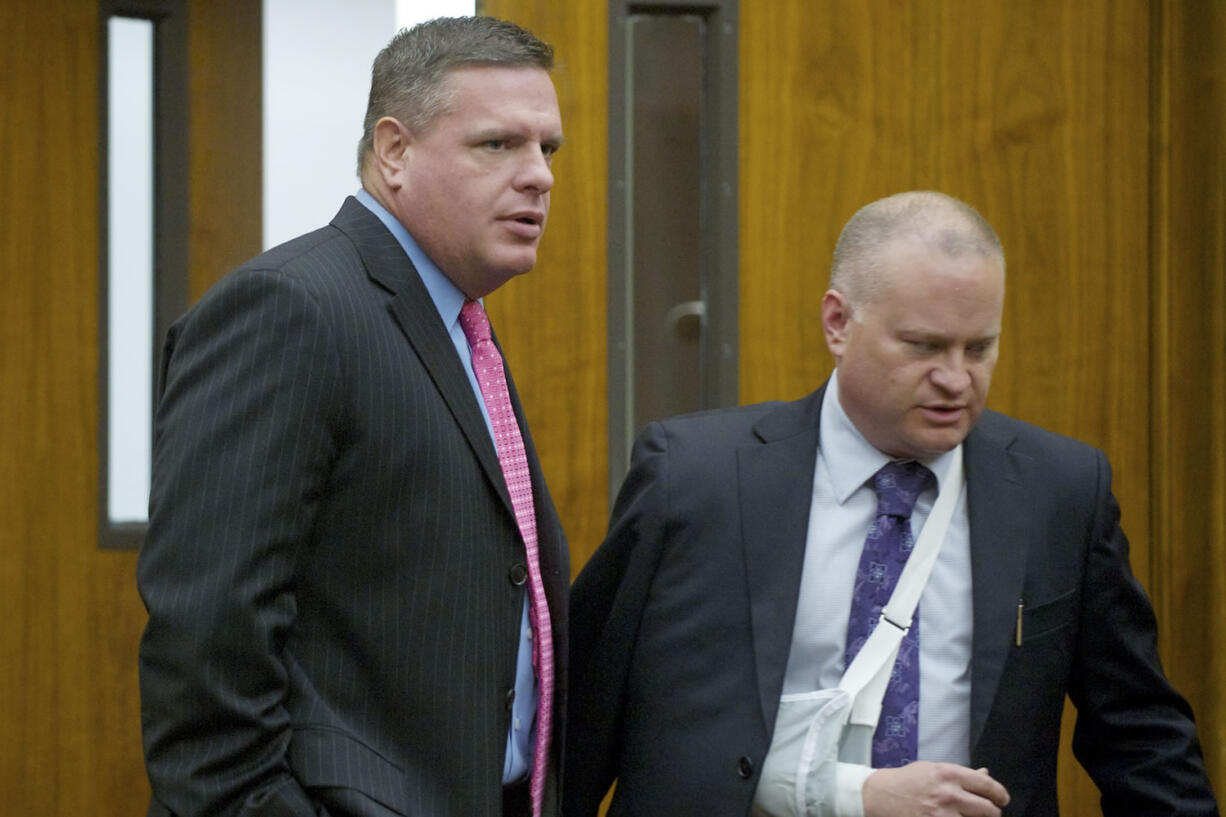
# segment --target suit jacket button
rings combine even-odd
[[[526,583],[528,576],[528,572],[526,566],[521,563],[514,563],[509,570],[509,579],[511,584],[517,587],[522,586]]]
[[[506,690],[504,703],[506,711],[510,712],[512,710],[516,694],[514,687],[511,687]]]
[[[743,779],[748,779],[753,775],[754,769],[754,765],[751,759],[747,756],[741,756],[737,762],[737,775]]]

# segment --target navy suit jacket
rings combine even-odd
[[[796,613],[810,507],[823,388],[798,402],[764,404],[687,416],[652,424],[639,436],[605,541],[572,586],[571,697],[564,809],[567,817],[592,816],[612,780],[618,779],[610,815],[747,815],[775,723]],[[1107,815],[1216,815],[1189,707],[1167,682],[1158,662],[1153,611],[1131,571],[1105,455],[1091,447],[989,411],[966,438],[964,449],[972,559],[974,633],[971,658],[970,753],[973,767],[987,766],[1013,796],[1006,815],[1055,816],[1059,726],[1066,694],[1078,708],[1074,752],[1101,789]],[[1024,602],[1023,642],[1015,645],[1018,601]]]
[[[223,279],[171,329],[165,348],[162,391],[156,418],[149,533],[138,562],[138,583],[150,616],[140,649],[143,736],[156,813],[186,815],[500,815],[502,775],[524,595],[524,550],[494,447],[466,374],[433,303],[401,246],[372,213],[350,197],[330,225],[260,255]],[[554,723],[565,726],[568,560],[566,544],[511,379],[507,375],[532,474],[544,581],[552,613],[558,676]],[[549,813],[557,814],[557,773],[548,788]]]

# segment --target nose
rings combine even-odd
[[[932,380],[940,389],[950,394],[959,394],[970,386],[971,378],[963,352],[959,350],[951,350],[938,364],[932,371]]]
[[[516,189],[522,192],[534,192],[538,194],[547,193],[552,187],[554,180],[549,161],[539,145],[534,145],[524,152],[528,155],[516,178]]]

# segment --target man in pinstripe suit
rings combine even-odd
[[[138,563],[138,584],[150,616],[140,647],[143,737],[154,815],[497,815],[532,813],[528,795],[538,697],[526,596],[528,562],[459,319],[461,307],[533,267],[548,211],[552,156],[563,141],[549,46],[517,26],[490,18],[438,19],[399,34],[376,58],[359,159],[362,190],[345,202],[330,225],[260,255],[226,277],[173,326],[166,343],[155,439],[149,534]],[[552,732],[564,730],[568,561],[565,541],[508,371],[506,380],[530,470],[540,568],[555,644]],[[542,814],[557,814],[560,738],[548,761]]]

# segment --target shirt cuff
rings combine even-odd
[[[836,817],[864,817],[862,791],[865,780],[876,770],[868,766],[845,763],[837,763],[835,775],[835,801],[834,805]]]

